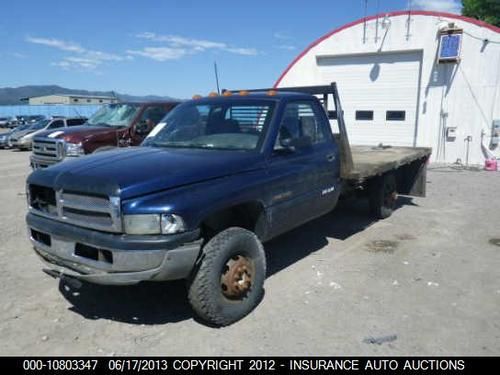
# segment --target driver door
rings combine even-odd
[[[321,198],[325,182],[325,173],[329,175],[329,167],[333,175],[333,169],[327,158],[327,154],[331,153],[332,144],[328,142],[324,129],[320,126],[321,120],[318,116],[317,103],[313,101],[302,100],[289,102],[283,110],[280,126],[273,152],[268,165],[268,171],[272,180],[270,186],[272,221],[272,230],[273,236],[284,232],[325,213],[330,209]],[[282,145],[290,143],[290,139],[299,139],[307,136],[310,140],[310,146],[290,148]]]

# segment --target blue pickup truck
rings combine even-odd
[[[196,314],[209,323],[221,326],[231,324],[248,314],[261,300],[266,273],[265,255],[262,243],[334,209],[340,196],[354,194],[368,197],[372,214],[381,219],[391,215],[398,193],[423,196],[425,192],[426,166],[431,150],[427,148],[349,146],[336,84],[330,85],[282,89],[237,91],[190,100],[179,105],[159,123],[141,146],[87,156],[35,171],[27,178],[28,213],[26,218],[30,238],[36,252],[47,266],[46,272],[56,276],[102,284],[125,285],[146,281],[187,279],[189,300]],[[339,134],[332,134],[328,114],[330,96],[336,111]]]

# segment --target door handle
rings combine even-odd
[[[332,162],[336,159],[336,155],[334,154],[328,154],[326,157],[328,162]]]

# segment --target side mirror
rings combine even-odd
[[[300,149],[306,148],[312,146],[312,141],[310,137],[308,136],[301,136],[303,137],[293,138],[287,138],[280,141],[280,145],[284,148],[289,150]]]
[[[135,133],[139,135],[146,135],[148,132],[149,134],[149,128],[147,123],[144,119],[143,121],[141,121],[135,125]]]

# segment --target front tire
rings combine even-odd
[[[205,321],[216,326],[225,326],[240,320],[254,309],[261,300],[263,293],[263,286],[266,274],[266,267],[264,250],[262,244],[253,232],[239,227],[233,227],[220,232],[209,241],[202,250],[201,261],[190,283],[188,296],[190,304],[197,315]]]

